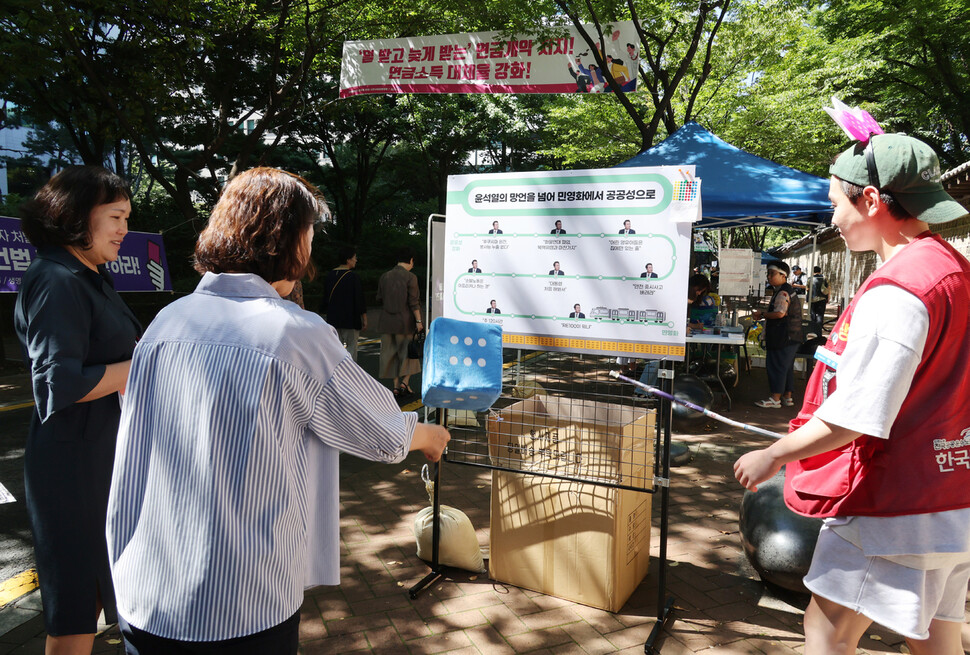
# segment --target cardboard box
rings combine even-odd
[[[492,465],[519,470],[529,474],[492,470],[489,574],[492,579],[609,611],[618,611],[645,577],[649,564],[652,494],[533,475],[541,473],[652,490],[655,434],[655,411],[591,401],[537,396],[517,403],[490,417],[488,425],[489,449]]]

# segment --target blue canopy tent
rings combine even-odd
[[[719,229],[753,225],[810,229],[830,223],[831,207],[828,198],[829,181],[748,153],[722,140],[695,122],[689,122],[662,142],[617,166],[622,167],[694,164],[696,177],[701,178],[702,220],[694,225],[694,229]]]

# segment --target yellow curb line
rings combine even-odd
[[[7,411],[22,409],[32,407],[34,404],[32,400],[27,402],[17,403],[8,405],[0,406],[0,412]]]
[[[3,582],[0,586],[0,607],[4,606],[13,601],[25,595],[38,587],[37,573],[35,569],[29,569]]]

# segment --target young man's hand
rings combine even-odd
[[[766,448],[747,453],[739,458],[734,465],[735,477],[745,488],[753,492],[757,491],[757,485],[769,479],[779,471],[782,464],[769,455]]]

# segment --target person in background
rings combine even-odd
[[[807,284],[806,277],[797,263],[791,269],[791,279],[790,284],[798,295],[802,296],[806,296]]]
[[[820,266],[813,266],[813,275],[810,281],[810,330],[818,336],[822,336],[825,312],[829,298],[829,286],[823,274]]]
[[[795,264],[791,270],[791,278],[790,283],[793,288],[796,295],[800,298],[801,302],[800,309],[804,309],[806,304],[808,279],[805,273],[801,270],[799,265]]]
[[[713,327],[718,310],[717,303],[710,294],[711,289],[709,279],[702,274],[698,273],[691,276],[688,281],[688,328],[695,330],[699,330]]]
[[[337,254],[340,265],[328,272],[324,284],[323,294],[318,312],[325,317],[328,323],[336,329],[338,338],[345,346],[354,362],[358,360],[358,342],[360,331],[367,328],[367,316],[362,283],[354,271],[358,261],[356,250],[351,246],[342,246]]]
[[[736,479],[750,491],[785,467],[784,499],[791,511],[824,520],[804,584],[813,595],[804,616],[806,655],[855,652],[860,638],[874,621],[903,635],[913,655],[956,655],[963,652],[961,640],[970,567],[970,466],[966,465],[970,420],[970,350],[965,339],[970,327],[970,262],[928,227],[968,216],[966,209],[952,199],[941,185],[938,157],[929,145],[903,134],[879,134],[844,151],[831,166],[829,197],[833,206],[833,220],[850,252],[874,251],[882,262],[859,289],[835,325],[825,346],[818,349],[802,410],[791,423],[789,434],[767,448],[746,453],[734,465]]]
[[[714,327],[718,309],[716,301],[710,294],[710,280],[700,273],[695,273],[688,279],[688,330],[701,330]],[[656,386],[659,367],[659,361],[654,359],[647,359],[639,381],[652,386]],[[696,348],[693,356],[705,357],[707,353],[704,344]],[[621,370],[626,374],[634,374],[637,360],[632,360],[630,368],[625,367]],[[648,395],[638,388],[633,394],[643,397]]]
[[[421,371],[421,360],[408,358],[408,344],[416,332],[424,331],[419,302],[419,290],[417,278],[412,272],[414,264],[413,252],[407,247],[402,247],[397,253],[397,266],[381,275],[376,298],[382,305],[377,327],[381,335],[380,377],[392,380],[392,389],[395,396],[400,398],[414,393],[409,384],[410,376]]]
[[[131,208],[129,187],[120,177],[98,166],[68,167],[52,178],[23,208],[22,230],[38,252],[22,279],[14,310],[14,327],[28,362],[35,402],[24,457],[26,507],[34,539],[34,549],[47,635],[46,653],[90,654],[101,610],[107,622],[115,623],[116,608],[104,531],[116,435],[121,410],[118,394],[124,391],[133,350],[142,330],[139,322],[115,290],[105,264],[116,259],[127,232]]]
[[[442,426],[419,424],[417,414],[401,412],[388,390],[357,366],[322,317],[283,300],[297,279],[311,271],[312,228],[327,208],[318,191],[303,179],[275,168],[254,168],[238,175],[226,185],[195,248],[195,267],[204,274],[195,292],[163,308],[136,347],[119,431],[106,530],[126,652],[130,655],[230,653],[234,655],[295,654],[298,649],[300,611],[306,586],[339,584],[339,451],[383,463],[400,461],[412,450],[421,450],[429,460],[437,462],[450,436]]]
[[[793,405],[794,373],[794,360],[797,351],[802,342],[801,315],[801,300],[787,280],[790,270],[787,264],[781,261],[771,261],[767,267],[767,280],[774,290],[767,311],[756,310],[751,316],[756,320],[765,319],[764,339],[766,355],[766,368],[771,396],[755,403],[758,407],[775,408]]]

